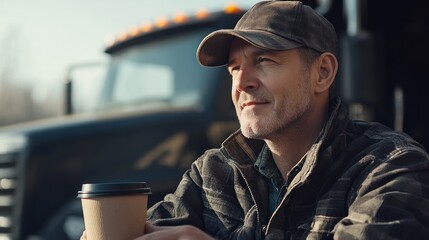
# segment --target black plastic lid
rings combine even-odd
[[[87,198],[102,197],[109,196],[128,195],[151,194],[151,190],[145,182],[115,182],[113,183],[94,183],[82,184],[82,189],[78,193],[77,198]]]

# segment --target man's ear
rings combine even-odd
[[[337,73],[338,67],[338,62],[336,57],[332,53],[326,52],[320,55],[318,59],[315,63],[316,70],[318,75],[318,79],[315,83],[315,93],[321,93],[330,89],[328,88],[332,85]]]

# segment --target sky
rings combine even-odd
[[[155,20],[161,16],[170,16],[179,11],[192,13],[200,9],[221,9],[228,3],[233,2],[246,9],[260,0],[244,0],[240,1],[222,0],[158,0],[154,1],[144,0],[43,0],[32,1],[16,0],[0,0],[0,63],[6,63],[14,68],[16,84],[23,84],[33,87],[34,98],[45,98],[57,94],[61,94],[61,89],[67,67],[74,63],[99,61],[108,59],[104,52],[106,36],[119,33],[144,22]]]

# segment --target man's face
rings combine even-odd
[[[241,127],[242,132],[246,137],[258,139],[271,139],[293,128],[300,127],[308,113],[311,111],[312,102],[311,86],[309,75],[305,69],[297,49],[285,51],[269,51],[258,48],[243,41],[238,39],[233,41],[231,48],[229,59],[228,70],[232,77],[232,98]]]

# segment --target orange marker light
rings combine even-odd
[[[153,28],[153,24],[149,22],[145,23],[143,23],[140,27],[139,29],[141,33],[143,33],[151,31]]]
[[[196,18],[199,19],[204,19],[208,18],[210,14],[209,11],[205,10],[206,9],[202,9],[198,11],[197,11],[195,15]]]
[[[118,39],[117,37],[118,41],[122,42],[123,41],[127,39],[127,33],[125,32],[121,32],[118,37]]]
[[[165,17],[161,17],[156,21],[155,26],[159,28],[163,28],[169,25],[169,19]]]
[[[177,23],[183,23],[187,21],[188,19],[188,15],[187,17],[186,13],[179,13],[175,15],[173,19],[174,22]]]
[[[236,4],[229,4],[224,8],[224,12],[228,14],[235,14],[240,13],[242,12],[242,8],[241,10]]]
[[[140,31],[138,27],[132,27],[128,33],[129,37],[134,37],[140,34]]]

